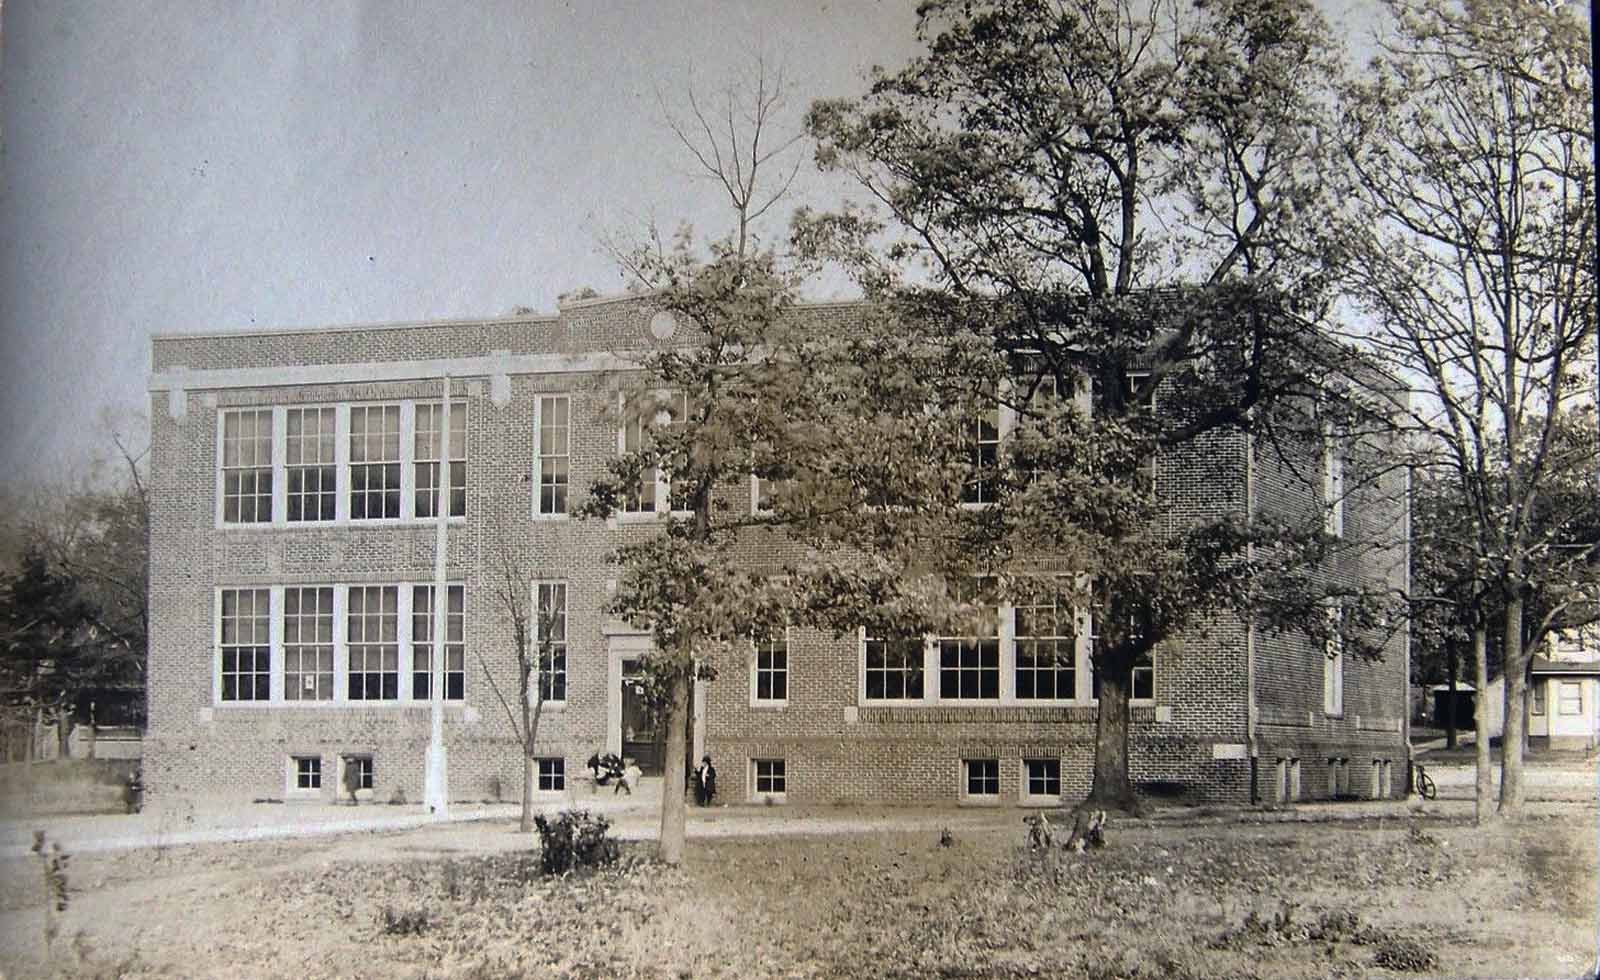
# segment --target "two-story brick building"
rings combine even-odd
[[[155,337],[152,350],[151,627],[146,778],[151,798],[331,798],[347,771],[377,798],[421,799],[429,735],[435,635],[444,612],[443,712],[451,799],[518,795],[521,753],[504,702],[515,702],[517,664],[509,617],[495,590],[511,569],[534,604],[560,612],[548,623],[555,656],[537,742],[540,793],[557,799],[594,751],[650,757],[657,733],[630,674],[650,649],[650,636],[603,613],[616,573],[605,558],[623,540],[657,532],[669,495],[659,486],[611,522],[570,516],[586,485],[635,438],[611,410],[629,375],[629,352],[672,341],[673,324],[639,296],[573,302],[553,316]],[[695,691],[694,752],[716,757],[724,799],[1050,803],[1084,793],[1090,777],[1095,713],[1088,633],[1080,616],[1048,604],[997,610],[995,635],[950,659],[940,652],[972,638],[929,639],[911,649],[865,633],[842,637],[798,627],[752,651],[747,671],[724,673]],[[1404,793],[1406,645],[1398,633],[1380,662],[1344,658],[1337,647],[1231,620],[1163,651],[1135,678],[1132,739],[1134,779],[1175,784],[1196,799],[1240,801]],[[1333,534],[1374,543],[1333,573],[1403,586],[1407,562],[1404,476],[1351,479],[1336,449],[1310,460],[1287,460],[1240,434],[1217,434],[1157,467],[1160,492],[1197,509],[1325,519]],[[449,479],[445,600],[435,588],[435,485]],[[794,314],[844,325],[852,304],[812,304]],[[449,391],[449,467],[440,466],[446,384]]]

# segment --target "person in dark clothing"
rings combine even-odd
[[[701,763],[694,771],[694,781],[696,801],[699,806],[709,806],[715,794],[715,785],[716,773],[711,758],[708,753],[702,758]]]

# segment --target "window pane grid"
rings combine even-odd
[[[226,589],[221,594],[221,699],[225,701],[266,701],[270,699],[271,655],[270,636],[270,589]]]
[[[1057,596],[1046,595],[1020,600],[1015,608],[1016,695],[1019,700],[1070,700],[1076,695],[1075,642],[1073,627],[1073,610]]]
[[[284,700],[330,700],[334,697],[333,589],[327,587],[285,588],[283,618],[284,669]]]
[[[570,458],[570,402],[568,396],[544,396],[539,401],[539,428],[538,432],[539,484],[538,514],[563,514],[567,512]]]
[[[923,675],[923,644],[920,639],[900,638],[889,638],[886,632],[869,632],[865,640],[866,676],[865,699],[870,700],[922,700],[924,696]]]
[[[287,519],[291,521],[330,521],[335,519],[336,477],[336,445],[335,410],[331,407],[291,408],[286,410],[285,454]]]
[[[400,517],[401,472],[400,451],[400,405],[353,406],[350,411],[350,519],[383,519]]]
[[[539,791],[565,791],[564,774],[564,759],[560,758],[538,758],[537,787]]]
[[[534,632],[539,659],[539,695],[542,701],[564,702],[567,684],[567,626],[566,617],[567,603],[566,586],[562,583],[539,583],[537,587]]]
[[[398,591],[396,586],[350,587],[348,594],[347,635],[349,663],[348,678],[348,699],[353,700],[398,700]]]
[[[417,404],[415,408],[414,457],[415,483],[413,513],[417,518],[436,517],[435,498],[438,487],[443,415],[443,402]],[[450,516],[464,516],[466,507],[467,407],[466,401],[452,401],[450,417]]]
[[[1060,781],[1060,761],[1053,759],[1033,759],[1025,761],[1027,784],[1027,794],[1031,796],[1050,797],[1059,797],[1061,792]]]
[[[315,790],[321,788],[321,757],[294,757],[295,773],[295,787],[299,790]]]
[[[228,523],[259,523],[272,521],[272,409],[254,409],[224,412],[223,418],[222,478],[223,482],[223,520]]]
[[[967,791],[967,796],[999,796],[999,767],[997,759],[982,759],[965,761]]]
[[[963,483],[961,498],[963,503],[991,503],[994,499],[995,483],[994,474],[998,464],[1000,440],[997,407],[982,411],[964,424],[964,437],[969,468],[974,475]]]
[[[787,701],[787,642],[786,638],[756,641],[756,699],[760,701]]]
[[[769,794],[773,795],[786,793],[786,767],[785,760],[754,760],[755,790],[756,794]]]
[[[413,586],[412,608],[412,700],[426,700],[431,698],[432,656],[434,646],[433,617],[434,586],[429,585]],[[446,616],[444,700],[462,700],[464,696],[464,586],[452,585],[447,588],[448,607]]]

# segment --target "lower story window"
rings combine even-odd
[[[294,788],[298,790],[317,790],[321,788],[321,758],[316,756],[295,756],[292,760],[294,771]]]
[[[343,787],[346,791],[354,792],[365,790],[369,791],[374,789],[374,767],[372,755],[345,755],[342,760],[344,766]]]
[[[786,765],[783,759],[758,759],[753,761],[755,794],[760,795],[781,795],[786,793]]]
[[[564,758],[559,758],[538,758],[537,789],[542,792],[557,791],[564,791],[565,783]]]
[[[1060,763],[1058,759],[1031,759],[1024,762],[1026,777],[1025,787],[1027,795],[1037,797],[1059,797],[1061,793],[1060,776]]]
[[[965,772],[966,796],[984,798],[999,796],[999,765],[997,759],[970,759],[963,762]]]

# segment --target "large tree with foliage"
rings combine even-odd
[[[1076,554],[1099,639],[1093,658],[1101,692],[1092,801],[1128,806],[1135,802],[1127,766],[1128,698],[1133,668],[1157,645],[1248,594],[1248,579],[1223,573],[1242,567],[1254,529],[1221,522],[1167,525],[1131,485],[1141,459],[1223,429],[1254,428],[1305,414],[1271,410],[1278,402],[1318,399],[1329,349],[1302,314],[1319,311],[1327,282],[1322,234],[1331,205],[1323,195],[1327,109],[1337,61],[1324,23],[1308,1],[1006,0],[982,3],[933,1],[919,6],[918,34],[927,52],[896,72],[878,72],[864,98],[817,103],[807,117],[822,166],[849,171],[893,220],[887,227],[862,211],[811,218],[806,234],[860,260],[870,286],[895,293],[907,266],[947,301],[934,344],[979,346],[1025,366],[1020,391],[1091,389],[1089,416],[1039,419],[1057,427],[1056,466],[1080,465],[1084,453],[1102,453],[1101,483],[1118,486],[1116,514],[1085,512],[1071,480],[1019,494],[1017,534]],[[1156,416],[1145,409],[1157,388],[1196,410]],[[870,247],[884,235],[891,239],[885,262]],[[1010,407],[1025,417],[1037,414],[1020,401]]]
[[[1419,389],[1408,419],[1423,463],[1448,468],[1468,523],[1476,593],[1493,592],[1506,679],[1505,739],[1500,812],[1514,815],[1522,805],[1521,770],[1529,601],[1547,571],[1566,576],[1566,516],[1549,511],[1553,486],[1594,466],[1560,436],[1565,417],[1593,394],[1595,345],[1595,200],[1590,42],[1585,24],[1574,11],[1528,0],[1479,0],[1440,4],[1393,0],[1385,5],[1393,24],[1367,80],[1348,91],[1344,148],[1354,175],[1354,209],[1346,225],[1349,281],[1371,320],[1362,340]]]

